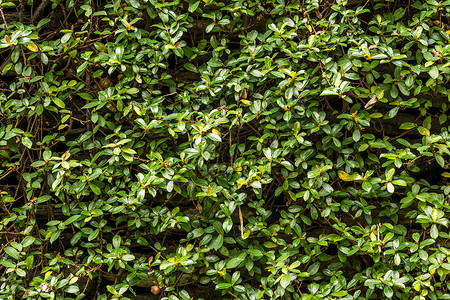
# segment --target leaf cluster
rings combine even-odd
[[[449,133],[450,27],[450,1],[396,1],[174,0],[54,1],[0,1],[0,55],[4,62],[0,67],[0,241],[0,297],[7,299],[131,299],[138,294],[161,293],[161,299],[225,298],[232,299],[449,299],[450,247],[449,243]]]

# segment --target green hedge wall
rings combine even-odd
[[[448,113],[450,68],[450,1],[199,0],[65,0],[22,1],[0,0],[0,65],[0,298],[9,299],[269,299],[449,299],[450,257],[448,162],[450,141]]]

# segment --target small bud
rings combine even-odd
[[[160,292],[160,288],[156,285],[155,285],[151,287],[151,292],[155,295],[159,294]]]

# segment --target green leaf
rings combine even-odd
[[[439,231],[436,225],[437,224],[432,224],[430,230],[430,234],[431,238],[436,239],[438,237],[439,233]]]
[[[435,158],[439,165],[443,168],[445,167],[445,161],[441,154],[436,153],[435,156]]]
[[[200,3],[200,1],[197,1],[189,5],[188,11],[191,13],[195,12],[197,9]]]
[[[249,255],[257,257],[261,257],[263,254],[260,250],[256,249],[248,249],[247,252]]]
[[[223,65],[223,63],[218,59],[210,59],[212,60],[208,61],[208,65],[212,67],[222,67]]]
[[[379,284],[382,282],[380,280],[374,279],[367,279],[364,281],[364,285],[366,286],[370,286],[368,287]]]
[[[405,122],[401,124],[399,128],[403,130],[409,130],[415,128],[417,125],[415,123],[409,122]]]
[[[398,180],[394,180],[391,182],[395,185],[402,186],[406,186],[407,184],[404,180],[400,180],[400,179]]]
[[[45,163],[44,161],[36,161],[32,163],[31,166],[32,167],[33,167],[37,168],[42,166],[46,164]]]
[[[169,180],[166,186],[167,193],[168,191],[169,193],[172,192],[174,184],[173,180]]]
[[[57,106],[61,108],[65,108],[65,103],[60,99],[56,97],[53,97],[52,100]]]
[[[90,189],[95,193],[93,194],[100,195],[101,193],[101,192],[100,188],[96,185],[92,183],[89,182],[89,185]]]
[[[89,63],[90,62],[87,61],[83,62],[78,68],[77,66],[76,72],[78,77],[81,77],[82,73],[83,74]]]
[[[385,115],[385,117],[383,118],[387,119],[391,119],[397,115],[399,108],[398,106],[393,108]]]
[[[36,202],[38,204],[43,203],[51,199],[53,197],[49,195],[44,195],[40,197],[39,197]]]
[[[127,93],[133,95],[139,93],[140,90],[137,88],[129,88],[127,91]]]
[[[121,151],[127,154],[132,155],[136,155],[137,152],[133,149],[131,148],[121,148]]]
[[[81,218],[81,216],[79,215],[74,215],[70,217],[70,218],[65,221],[64,220],[64,225],[68,225],[71,224]]]
[[[436,79],[439,75],[439,68],[438,70],[437,66],[432,66],[428,73],[429,73],[430,77],[434,79]]]
[[[331,296],[340,298],[345,296],[349,293],[347,291],[343,290],[339,291],[336,291],[331,294]]]
[[[208,138],[209,138],[213,141],[217,142],[221,142],[222,141],[221,137],[216,133],[212,132],[207,134]]]
[[[288,171],[292,171],[294,170],[294,166],[288,161],[283,161],[279,163],[284,166]]]
[[[430,136],[430,133],[428,129],[424,127],[420,126],[417,129],[418,131],[421,135]]]
[[[233,223],[231,217],[227,217],[224,221],[223,226],[224,232],[226,233],[230,232],[231,228],[232,230]]]
[[[61,233],[61,231],[59,230],[52,232],[50,238],[50,240],[49,240],[52,245],[54,241],[55,242],[59,237]]]
[[[33,145],[32,141],[27,137],[22,137],[22,144],[29,149],[31,149]]]
[[[394,294],[392,289],[391,287],[386,285],[383,290],[384,294],[387,298],[391,299],[393,295]]]
[[[232,269],[230,268],[235,268],[241,263],[245,260],[244,259],[240,257],[235,257],[233,258],[227,262],[226,266],[228,267],[226,268]]]
[[[211,249],[218,250],[222,247],[224,238],[223,235],[219,234],[213,241],[210,246]]]
[[[131,254],[127,254],[123,255],[122,259],[125,261],[131,261],[135,260],[135,256]]]
[[[387,191],[390,193],[394,193],[395,189],[394,185],[390,182],[387,184]]]
[[[17,275],[21,277],[25,277],[26,275],[26,271],[20,268],[18,268],[15,270]]]
[[[401,7],[397,9],[394,13],[394,20],[397,21],[403,17],[406,11],[404,8]]]
[[[78,285],[72,285],[68,286],[65,290],[65,292],[72,294],[78,294],[80,290],[79,289]]]
[[[290,273],[286,273],[288,274],[282,274],[280,280],[280,284],[283,288],[287,288],[290,285],[291,281],[291,277]]]
[[[335,91],[329,90],[325,90],[319,95],[322,96],[333,95],[337,95],[339,94]]]
[[[45,53],[41,53],[41,60],[44,65],[47,65],[48,63],[48,57]]]
[[[28,236],[24,238],[21,243],[22,247],[24,247],[24,248],[29,246],[35,242],[36,238],[32,236]]]
[[[232,284],[230,283],[220,283],[216,285],[216,289],[227,289],[232,287]]]
[[[319,270],[320,266],[320,262],[317,262],[308,267],[307,272],[312,276],[316,274]]]
[[[355,142],[358,142],[359,141],[361,136],[360,131],[356,129],[356,130],[353,131],[352,137]]]
[[[191,63],[186,63],[184,66],[186,70],[196,73],[198,72],[198,69]]]
[[[5,253],[6,253],[11,257],[16,260],[19,259],[19,252],[17,250],[10,246],[4,248]]]
[[[140,2],[137,0],[127,0],[128,3],[132,5],[131,6],[137,9],[141,8],[140,7]]]
[[[92,232],[88,237],[88,241],[92,241],[93,240],[97,237],[99,233],[99,229],[98,228]]]
[[[120,247],[121,243],[121,237],[116,235],[113,238],[112,242],[113,244],[114,249],[118,249]]]
[[[82,92],[77,94],[82,98],[86,100],[93,100],[93,96],[91,94]]]
[[[264,77],[264,75],[261,71],[254,69],[256,70],[253,70],[249,73],[252,75],[256,77]]]

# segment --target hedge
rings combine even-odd
[[[0,299],[10,299],[276,299],[450,299],[449,162],[450,27],[450,1],[201,0],[65,0],[2,0],[0,34],[0,215]]]

